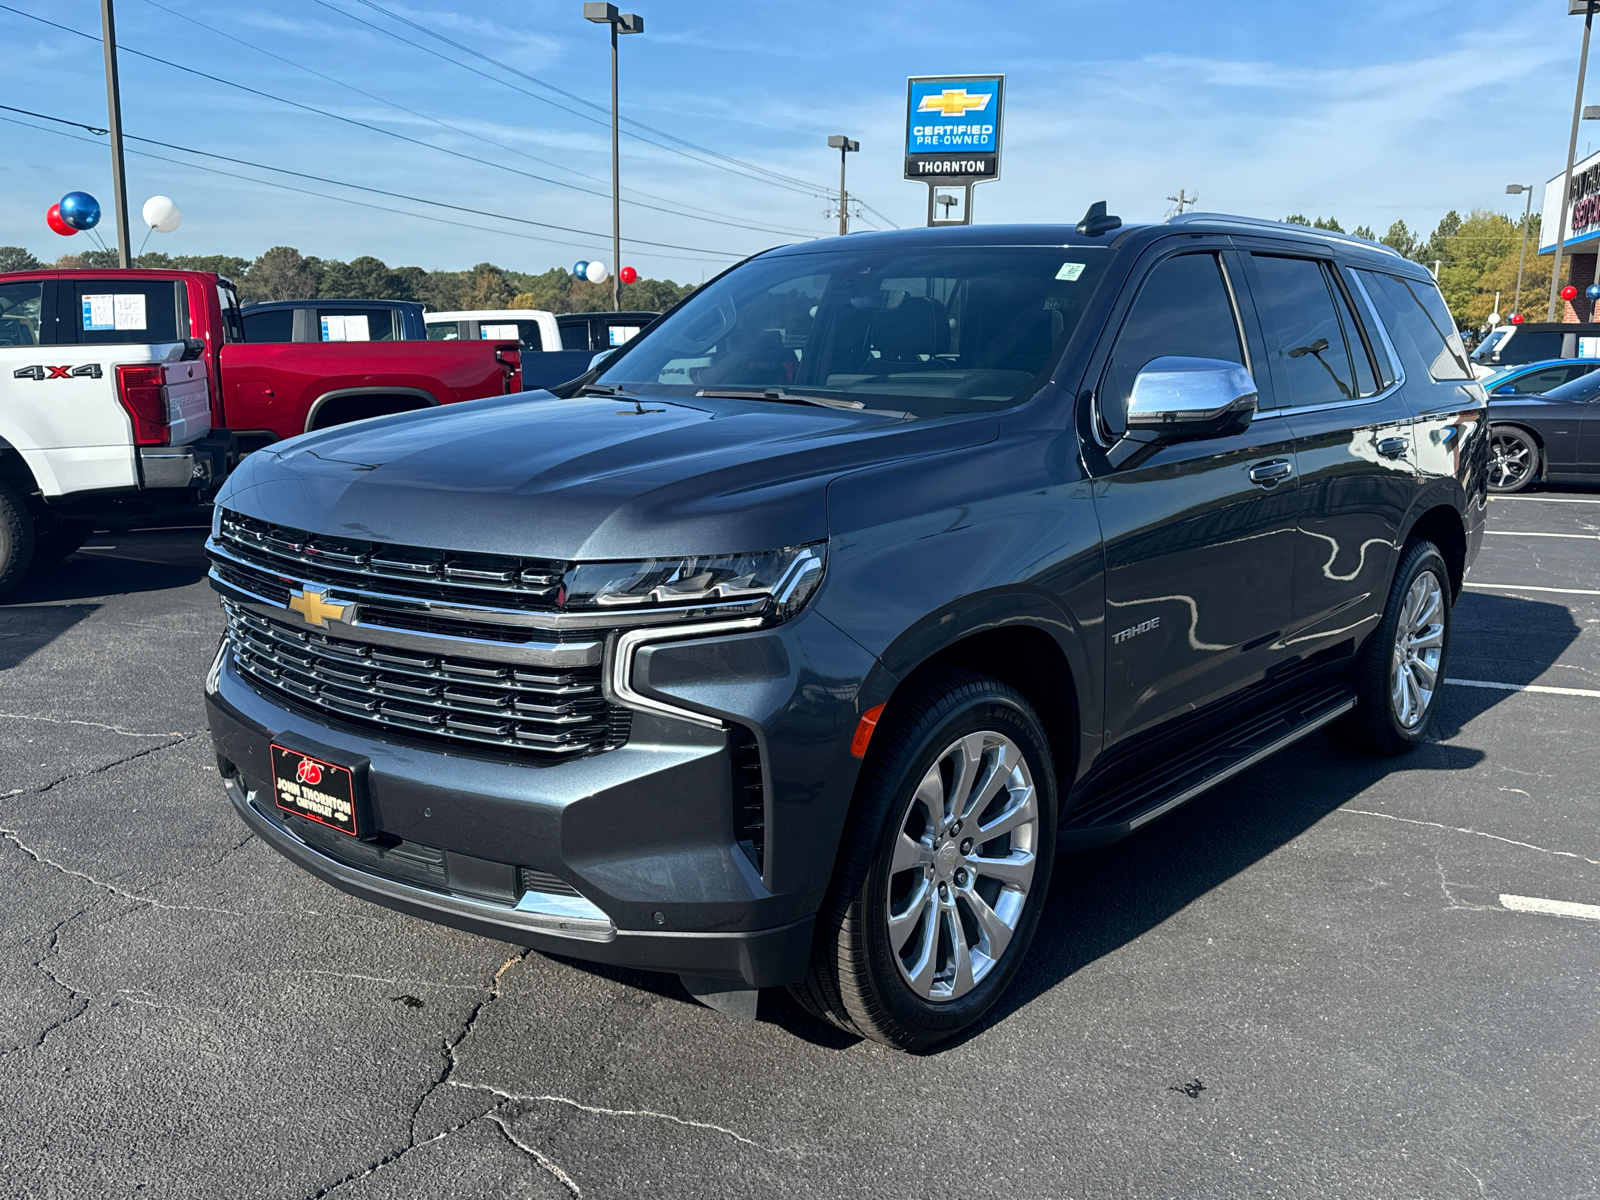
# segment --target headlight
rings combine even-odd
[[[562,607],[567,610],[598,610],[705,609],[705,616],[752,613],[787,619],[802,608],[823,578],[826,553],[825,542],[758,553],[579,564],[564,575]]]

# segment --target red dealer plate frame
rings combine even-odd
[[[363,806],[354,771],[349,767],[330,762],[323,758],[273,742],[270,746],[275,804],[280,810],[357,838],[367,834],[362,817]]]

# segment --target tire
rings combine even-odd
[[[1447,667],[1451,613],[1449,571],[1435,544],[1415,539],[1405,546],[1381,620],[1357,661],[1351,680],[1358,695],[1357,707],[1334,728],[1335,738],[1351,748],[1389,757],[1406,752],[1425,740],[1432,723]]]
[[[11,486],[0,482],[0,596],[7,594],[25,574],[33,559],[35,538],[33,518],[23,500]]]
[[[94,531],[94,523],[90,521],[59,520],[50,525],[42,528],[36,526],[33,560],[36,565],[57,562],[78,550]]]
[[[1508,425],[1492,425],[1490,433],[1489,491],[1493,494],[1512,494],[1526,489],[1539,474],[1541,455],[1538,444],[1531,434],[1520,428]]]
[[[913,684],[876,731],[858,785],[830,887],[819,915],[808,975],[790,990],[806,1009],[848,1031],[903,1050],[920,1051],[955,1036],[981,1020],[1012,981],[1032,939],[1049,887],[1055,855],[1057,795],[1049,742],[1036,714],[1017,691],[985,676],[945,671]],[[987,815],[988,841],[974,842],[972,828]],[[953,804],[964,789],[967,810]]]

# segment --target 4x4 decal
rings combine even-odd
[[[74,366],[69,365],[57,366],[35,365],[19,368],[14,371],[14,379],[30,378],[36,381],[49,379],[86,378],[98,379],[103,377],[103,369],[98,362]]]

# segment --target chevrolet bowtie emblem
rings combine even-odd
[[[341,620],[351,606],[327,601],[325,589],[308,586],[298,592],[291,592],[287,605],[289,609],[300,613],[308,623],[320,627],[324,626],[327,620]]]
[[[991,99],[991,94],[969,94],[965,88],[943,90],[939,95],[929,95],[922,97],[918,108],[918,112],[937,112],[946,117],[959,117],[964,115],[970,110],[984,110]]]

